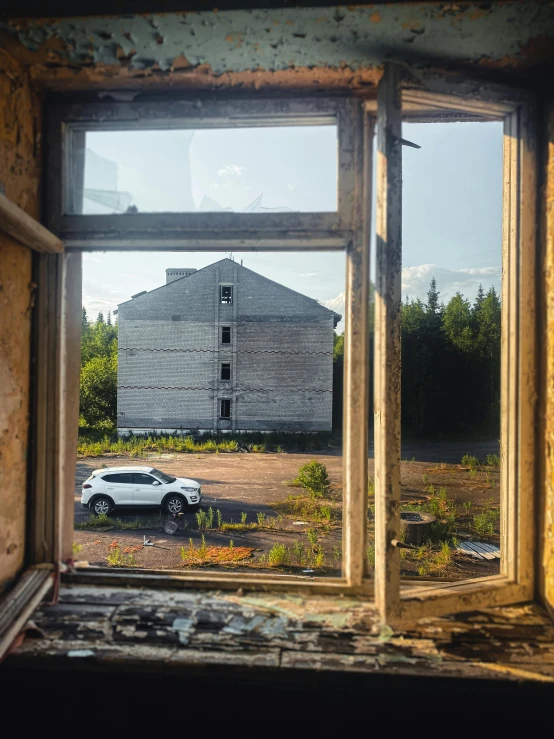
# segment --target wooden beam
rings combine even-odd
[[[0,230],[5,232],[24,245],[38,252],[54,254],[64,252],[63,242],[5,196],[0,193]]]
[[[382,621],[387,622],[398,613],[400,605],[400,560],[399,551],[392,542],[400,539],[400,394],[401,372],[400,327],[402,251],[402,170],[400,71],[396,65],[386,65],[378,90],[377,143],[377,215],[375,321],[374,423],[375,427],[375,597]]]

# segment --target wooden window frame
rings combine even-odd
[[[346,253],[346,290],[345,393],[354,400],[345,410],[343,553],[343,577],[321,580],[285,575],[261,575],[254,573],[175,572],[164,574],[154,571],[105,573],[104,568],[88,567],[76,576],[89,582],[103,582],[107,573],[112,584],[131,582],[167,586],[173,584],[234,589],[240,587],[293,590],[324,593],[371,593],[371,582],[366,580],[365,530],[367,481],[369,232],[372,122],[364,113],[362,101],[352,96],[265,99],[256,95],[245,99],[211,99],[196,97],[168,102],[70,104],[55,102],[47,110],[48,143],[46,167],[50,185],[47,191],[47,225],[63,239],[67,254],[80,256],[83,251],[179,250],[211,252],[238,248],[242,251],[337,251]],[[244,214],[240,213],[184,214],[64,215],[64,171],[70,167],[77,170],[77,183],[83,179],[83,162],[70,159],[71,138],[93,128],[120,129],[182,126],[183,122],[215,125],[276,125],[336,122],[338,127],[338,211],[333,213],[302,213]],[[81,295],[71,295],[72,304],[64,309],[80,315]],[[78,393],[78,373],[73,372],[73,381]],[[70,508],[66,508],[66,524],[69,528]]]
[[[111,110],[119,127],[148,110],[147,103],[74,106],[56,103],[50,110],[48,127],[49,227],[66,242],[63,257],[47,256],[39,293],[52,297],[57,325],[54,355],[42,350],[54,390],[38,389],[38,401],[53,391],[52,412],[40,425],[43,439],[60,439],[56,447],[38,456],[57,470],[58,482],[53,484],[58,525],[52,528],[52,564],[70,559],[79,367],[70,359],[79,337],[81,297],[80,260],[82,251],[101,250],[172,249],[208,252],[236,246],[242,250],[344,250],[346,254],[346,292],[343,448],[344,482],[343,507],[343,577],[312,580],[287,576],[249,573],[209,573],[109,572],[89,567],[78,575],[81,581],[117,584],[262,589],[374,595],[384,623],[471,608],[532,599],[534,589],[535,399],[536,382],[535,231],[535,138],[531,100],[525,95],[481,85],[445,82],[440,76],[426,81],[406,79],[396,65],[387,65],[379,90],[379,106],[350,97],[337,100],[231,101],[243,114],[317,116],[330,109],[339,112],[339,212],[332,214],[212,214],[209,223],[203,214],[143,214],[104,216],[63,216],[61,181],[67,150],[64,132],[74,135],[67,122],[87,129],[91,109]],[[399,120],[402,116],[400,99],[413,119],[479,119],[483,116],[505,117],[505,174],[503,247],[502,406],[502,514],[502,575],[457,583],[407,587],[400,581],[398,551],[393,543],[399,536],[399,413],[398,312],[401,237],[398,218],[401,205]],[[376,298],[375,397],[376,443],[376,581],[369,577],[366,554],[368,399],[368,317],[372,142],[376,120],[378,131],[378,289]],[[195,105],[189,100],[172,106],[173,115]],[[47,325],[46,308],[38,310],[38,327]]]
[[[387,65],[378,90],[377,123],[377,259],[374,357],[376,372],[374,389],[376,536],[375,601],[383,620],[388,623],[529,600],[534,596],[536,524],[534,516],[537,474],[536,447],[537,406],[536,237],[536,141],[533,97],[523,91],[462,81],[447,80],[440,76],[414,78],[398,65]],[[500,120],[504,121],[503,184],[501,378],[501,573],[497,576],[419,587],[403,588],[400,577],[400,554],[396,544],[400,539],[400,393],[401,381],[400,324],[402,249],[402,120],[432,121],[459,120]]]
[[[67,248],[90,249],[189,249],[193,246],[204,251],[263,249],[279,251],[298,249],[334,250],[347,248],[358,215],[354,193],[356,186],[356,109],[360,103],[352,97],[265,98],[261,96],[235,97],[196,95],[185,99],[157,99],[126,103],[107,101],[78,104],[53,102],[48,106],[47,163],[50,185],[47,191],[47,226],[63,240]],[[335,212],[291,213],[145,213],[98,215],[73,215],[71,211],[80,210],[78,206],[69,202],[82,199],[84,174],[83,140],[85,132],[95,130],[133,130],[201,127],[205,128],[301,125],[318,125],[335,124],[338,130],[338,158],[337,208]]]

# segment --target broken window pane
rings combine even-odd
[[[84,141],[84,149],[72,151],[74,163],[84,159],[84,189],[82,201],[69,206],[69,212],[91,214],[172,212],[177,213],[210,212],[263,213],[294,212],[337,212],[337,125],[283,125],[227,128],[103,131],[89,131],[75,140]],[[69,191],[79,186],[79,182],[69,182]]]
[[[233,301],[233,286],[223,286],[223,284],[220,288],[220,303],[222,304],[231,305]]]

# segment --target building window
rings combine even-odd
[[[231,419],[231,399],[220,399],[220,419]]]
[[[231,327],[227,326],[223,326],[221,329],[221,343],[224,344],[231,344]]]
[[[232,305],[233,301],[233,287],[226,285],[220,285],[220,303],[226,305]]]
[[[220,373],[220,379],[223,381],[230,381],[231,379],[231,364],[229,363],[223,363],[221,364]]]

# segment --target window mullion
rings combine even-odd
[[[367,499],[368,413],[369,388],[368,379],[368,353],[369,240],[371,205],[371,143],[373,136],[373,124],[366,116],[364,122],[363,109],[357,100],[352,106],[352,126],[356,134],[354,143],[356,170],[355,196],[353,204],[353,210],[356,226],[350,243],[347,248],[346,273],[344,390],[343,447],[344,482],[343,513],[343,574],[348,586],[359,589],[366,573]]]
[[[402,249],[402,171],[400,71],[396,65],[386,65],[378,90],[377,131],[377,214],[375,317],[375,367],[374,390],[375,452],[375,599],[383,621],[387,621],[400,611],[400,555],[394,543],[400,537],[400,412],[401,362],[400,327]]]

